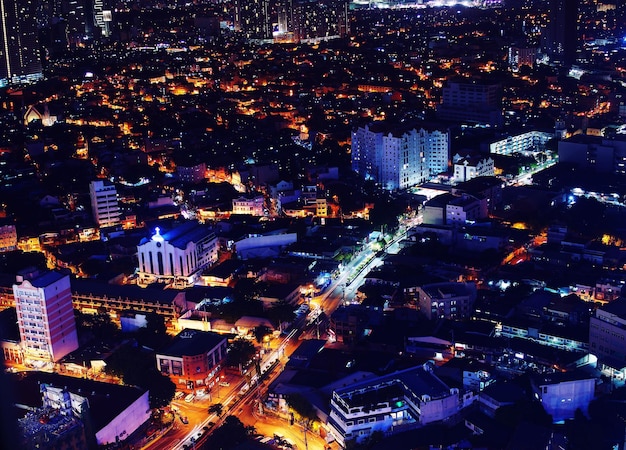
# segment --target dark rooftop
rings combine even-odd
[[[217,333],[189,329],[185,329],[176,336],[171,344],[159,353],[163,355],[178,356],[196,356],[207,352],[216,347],[226,340],[226,337]]]
[[[40,390],[40,384],[44,383],[59,388],[65,387],[71,392],[88,399],[91,419],[94,430],[98,431],[104,427],[146,392],[139,387],[125,386],[60,375],[52,373],[33,371],[10,374],[9,382],[13,383],[14,398],[17,403],[35,407],[43,406]]]

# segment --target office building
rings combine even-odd
[[[34,0],[0,0],[0,15],[2,19],[0,23],[0,87],[9,83],[19,83],[36,81],[43,77],[42,72],[41,58],[36,19],[36,10],[38,2]]]
[[[533,69],[537,59],[537,48],[532,47],[510,46],[508,54],[508,60],[509,68],[514,72],[518,72],[521,67],[526,66]]]
[[[542,52],[549,58],[550,62],[559,63],[569,65],[575,62],[579,39],[578,38],[578,0],[550,0],[549,7],[548,21],[542,33]]]
[[[15,386],[14,400],[21,410],[30,411],[20,422],[21,438],[31,446],[15,448],[61,449],[82,449],[118,447],[150,418],[149,391],[138,387],[121,385],[39,371],[30,371],[11,374],[11,385]],[[62,426],[55,426],[63,418]]]
[[[347,36],[349,32],[348,9],[348,2],[344,0],[297,0],[292,2],[292,29],[295,41],[299,42],[306,41],[315,41]]]
[[[440,173],[448,171],[450,142],[448,130],[443,128],[416,126],[402,128],[392,127],[380,121],[357,129],[352,134],[352,150],[351,154],[353,170],[365,178],[374,180],[382,185],[383,189],[390,190],[404,189],[424,182]]]
[[[55,362],[78,348],[78,341],[72,301],[69,276],[52,271],[42,274],[36,272],[17,276],[17,284],[13,284],[13,291],[16,307],[18,323],[25,361]]]
[[[94,18],[93,11],[91,8],[91,1],[87,0],[55,0],[51,2],[51,9],[50,14],[52,21],[61,20],[65,25],[65,29],[67,44],[74,46],[81,46],[85,41],[93,35]]]
[[[159,227],[155,228],[155,233],[149,238],[143,239],[138,246],[139,268],[138,274],[140,283],[150,283],[158,281],[169,281],[184,287],[195,283],[202,271],[217,260],[218,240],[214,233],[208,228],[195,222],[187,222],[161,235]]]
[[[90,183],[90,194],[93,217],[95,221],[100,228],[112,227],[120,224],[120,216],[121,214],[118,202],[117,192],[115,186],[105,181],[97,180]]]
[[[559,163],[570,163],[582,169],[591,170],[601,173],[613,173],[621,175],[626,175],[626,137],[623,135],[617,135],[612,138],[604,138],[599,136],[583,135],[575,135],[570,138],[565,140],[559,141],[558,146]]]
[[[235,6],[234,25],[235,31],[242,33],[247,39],[256,40],[267,40],[272,39],[272,29],[270,17],[270,7],[269,0],[235,0]]]
[[[448,81],[443,89],[442,102],[437,108],[437,115],[440,120],[468,123],[476,123],[494,126],[499,126],[503,123],[501,86],[496,83],[490,83],[468,80],[464,81]]]

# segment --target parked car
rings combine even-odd
[[[177,391],[175,394],[174,399],[178,400],[183,398],[184,396],[185,398],[185,393],[181,391]]]
[[[193,401],[195,397],[195,394],[191,393],[185,397],[185,402],[189,403]]]

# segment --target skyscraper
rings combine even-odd
[[[551,59],[549,61],[566,64],[570,64],[575,61],[578,44],[578,0],[550,0],[549,7],[548,22],[542,35],[542,46],[543,52]]]
[[[58,272],[51,271],[43,274],[36,272],[26,275],[18,275],[16,284],[12,285],[16,306],[18,325],[25,361],[34,361],[55,362],[78,348],[78,341],[72,301],[69,275],[64,275]]]
[[[269,0],[236,0],[235,5],[234,27],[236,31],[243,33],[246,38],[257,40],[272,39],[272,30],[269,9]]]
[[[32,81],[42,78],[42,69],[36,18],[37,1],[33,0],[0,0],[0,86],[5,84]]]

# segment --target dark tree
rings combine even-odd
[[[238,367],[240,370],[248,364],[253,356],[256,352],[256,350],[253,343],[248,340],[239,337],[232,342],[228,349],[227,360],[227,364],[232,367]]]
[[[219,417],[223,414],[224,408],[223,404],[219,403],[216,403],[211,405],[208,409],[208,413],[217,415]]]
[[[246,427],[244,425],[237,417],[230,415],[225,418],[223,424],[218,428],[214,432],[207,440],[202,449],[211,450],[216,449],[229,450],[234,448],[249,439]]]
[[[156,408],[166,406],[170,403],[174,396],[176,388],[175,384],[167,377],[158,372],[155,365],[154,354],[145,350],[138,346],[128,345],[119,349],[110,357],[107,360],[106,372],[110,374],[118,376],[122,378],[125,384],[138,386],[150,391],[150,404],[152,408]]]
[[[109,314],[105,313],[91,314],[86,314],[74,309],[78,335],[82,342],[88,342],[94,339],[101,341],[105,341],[114,339],[118,336],[120,331],[116,324],[113,323]]]
[[[282,324],[286,322],[291,322],[295,319],[295,315],[293,306],[288,303],[284,301],[279,301],[272,308],[267,311],[267,315],[270,320],[282,331]]]
[[[171,341],[171,337],[167,334],[165,322],[164,318],[160,315],[155,313],[148,313],[146,316],[147,323],[145,327],[139,329],[136,334],[136,338],[140,345],[142,345],[152,349],[160,349]]]

